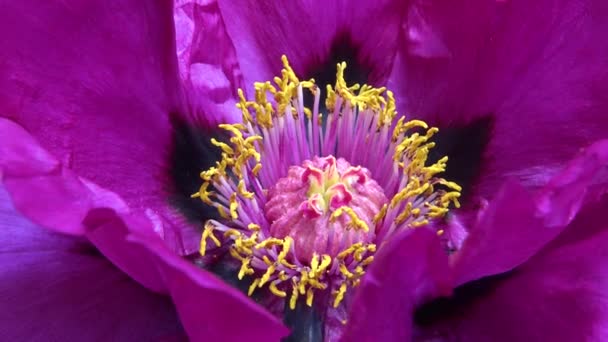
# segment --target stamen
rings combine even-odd
[[[404,116],[398,119],[394,94],[383,87],[377,88],[367,85],[347,85],[344,76],[346,63],[338,63],[335,84],[326,86],[326,112],[320,109],[321,88],[312,80],[300,80],[283,55],[283,71],[272,81],[254,83],[253,100],[248,100],[243,90],[237,91],[243,123],[219,125],[230,135],[228,141],[210,140],[221,152],[222,158],[212,167],[200,173],[202,185],[192,196],[216,208],[222,220],[205,222],[200,245],[200,255],[207,255],[223,245],[232,257],[240,263],[238,278],[252,277],[248,292],[251,297],[257,289],[267,288],[271,294],[289,301],[289,308],[294,309],[301,295],[308,306],[314,305],[316,292],[327,291],[333,298],[333,306],[337,307],[346,300],[349,289],[358,286],[378,247],[400,230],[419,227],[445,215],[451,206],[459,207],[460,185],[437,176],[446,170],[447,156],[430,165],[426,165],[430,151],[436,145],[431,140],[438,130],[419,120],[405,121]],[[314,97],[313,108],[307,107],[303,101],[306,90]]]

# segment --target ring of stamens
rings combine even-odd
[[[419,120],[405,121],[404,117],[396,120],[395,100],[392,93],[384,88],[355,85],[348,87],[344,79],[345,62],[338,65],[335,87],[327,86],[327,119],[319,110],[320,90],[312,80],[302,81],[298,79],[284,55],[281,77],[275,77],[274,82],[255,83],[255,96],[253,101],[248,101],[239,89],[239,107],[244,117],[241,124],[224,124],[219,126],[230,134],[229,143],[211,140],[221,151],[222,156],[215,166],[201,172],[202,186],[193,196],[218,209],[221,219],[207,221],[204,226],[200,248],[201,255],[226,251],[241,264],[237,278],[252,277],[249,296],[259,289],[266,288],[276,296],[288,298],[290,307],[294,309],[299,297],[304,297],[307,305],[312,306],[316,291],[331,291],[334,307],[339,306],[349,288],[355,287],[359,284],[367,266],[372,262],[377,248],[397,231],[426,225],[430,220],[444,216],[451,204],[459,207],[460,186],[437,176],[446,169],[447,156],[430,165],[426,165],[429,150],[435,146],[431,139],[438,130]],[[372,227],[363,221],[351,207],[343,206],[333,211],[332,218],[343,217],[356,229],[373,229],[376,233],[374,243],[357,242],[345,247],[337,254],[313,253],[309,261],[297,259],[293,237],[278,238],[270,233],[271,223],[263,213],[267,200],[268,189],[287,174],[290,165],[296,165],[315,156],[328,156],[339,153],[354,165],[375,164],[388,166],[378,169],[373,176],[390,198],[373,217]],[[304,105],[303,90],[309,91],[314,98],[314,105],[311,109]],[[291,138],[291,153],[286,154],[282,149],[287,138]],[[365,147],[379,155],[374,157],[356,152]],[[339,142],[350,139],[350,147],[343,146]]]

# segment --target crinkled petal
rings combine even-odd
[[[449,294],[451,287],[451,279],[446,256],[435,233],[424,228],[405,231],[397,236],[381,249],[374,262],[367,271],[360,288],[355,295],[350,311],[350,315],[344,337],[348,341],[408,341],[412,334],[412,315],[414,308],[425,300],[441,295]]]
[[[370,71],[370,83],[384,83],[390,71],[397,46],[398,29],[405,11],[406,3],[391,0],[353,3],[349,1],[334,0],[321,2],[313,1],[306,2],[296,1],[290,2],[270,0],[252,2],[231,1],[218,1],[228,32],[234,43],[241,68],[244,74],[245,84],[249,87],[253,82],[272,79],[280,67],[278,63],[282,54],[287,55],[295,71],[304,75],[310,72],[310,65],[328,62],[331,45],[338,36],[345,35],[358,47],[358,56],[350,56],[372,67]]]
[[[66,168],[104,188],[117,193],[134,209],[143,210],[149,209],[160,215],[168,216],[171,211],[167,204],[169,184],[167,166],[172,135],[169,113],[184,111],[176,57],[171,1],[104,1],[51,1],[5,2],[0,6],[0,39],[3,43],[0,53],[0,73],[6,77],[0,78],[0,116],[7,117],[23,127]],[[0,135],[0,145],[12,144],[9,136]]]
[[[15,207],[39,225],[65,233],[76,234],[83,234],[84,230],[81,223],[89,209],[95,205],[109,206],[123,211],[125,207],[123,201],[102,189],[76,176],[71,170],[67,169],[39,145],[37,141],[20,126],[9,120],[0,117],[0,136],[4,139],[0,147],[0,175],[7,189],[11,194]]]
[[[145,261],[130,248],[126,247],[124,239],[127,233],[125,227],[108,224],[108,218],[102,214],[107,211],[126,213],[131,211],[118,195],[76,175],[56,160],[19,126],[9,120],[0,118],[0,135],[15,138],[7,150],[0,148],[0,171],[3,176],[3,182],[13,200],[15,207],[34,222],[46,228],[60,232],[86,236],[117,266],[145,286],[156,291],[164,291],[163,281],[154,269],[146,267]],[[162,234],[147,218],[144,224],[131,224],[142,234]],[[10,153],[21,150],[22,154]],[[20,169],[27,170],[22,175]]]
[[[242,75],[239,68],[234,46],[226,31],[224,21],[219,12],[217,1],[207,1],[177,0],[175,4],[174,16],[176,33],[177,53],[181,77],[185,84],[191,109],[190,114],[198,121],[203,122],[209,125],[236,121],[240,119],[240,113],[236,108],[237,90],[244,87]]]
[[[608,10],[602,1],[548,0],[531,2],[523,0],[505,1],[420,1],[412,1],[403,30],[404,41],[389,87],[396,91],[402,112],[424,119],[442,129],[469,124],[474,118],[491,117],[489,140],[482,156],[481,174],[475,192],[489,199],[506,176],[513,176],[523,181],[526,186],[541,186],[560,169],[563,162],[573,157],[580,148],[604,137],[608,126],[608,99],[604,95],[608,90],[608,60],[602,57],[608,54],[608,43],[604,38],[608,23],[602,19]]]
[[[576,158],[535,197],[516,183],[507,183],[481,215],[475,226],[471,230],[460,251],[451,256],[451,261],[456,273],[456,283],[460,284],[486,276],[506,272],[523,263],[562,232],[578,212],[586,197],[587,189],[593,186],[596,176],[608,167],[608,140],[602,140],[589,147]]]
[[[207,271],[198,268],[166,248],[156,236],[133,234],[126,239],[146,252],[141,255],[148,260],[154,260],[154,266],[162,276],[169,292],[176,306],[182,322],[190,338],[195,341],[221,340],[226,341],[278,341],[289,332],[276,317],[272,316],[267,310]]]
[[[4,189],[0,188],[0,226],[2,233],[0,240],[0,292],[0,319],[0,334],[3,339],[17,341],[79,340],[109,340],[116,341],[155,340],[182,336],[183,332],[176,313],[169,298],[155,294],[134,282],[97,252],[93,246],[80,238],[62,236],[42,229],[29,222],[14,210]]]
[[[605,213],[608,208],[608,196],[601,201],[586,207],[558,239],[526,263],[494,284],[491,291],[477,292],[478,298],[464,306],[452,308],[452,314],[425,326],[421,330],[426,340],[440,337],[444,340],[452,341],[603,341],[608,339],[608,297],[605,292],[608,285],[608,274],[605,269],[608,264],[608,254],[605,249],[608,242],[608,224],[605,219]]]

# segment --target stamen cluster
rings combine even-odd
[[[298,298],[303,296],[307,305],[313,305],[315,293],[329,290],[335,308],[342,302],[348,289],[358,285],[377,248],[398,231],[426,225],[431,219],[443,217],[452,203],[459,207],[460,186],[437,176],[446,169],[447,156],[427,166],[428,152],[435,144],[430,140],[437,131],[419,120],[407,121],[402,117],[395,121],[396,114],[394,95],[384,88],[355,85],[348,87],[344,79],[345,62],[338,64],[335,87],[327,85],[326,114],[319,109],[321,91],[312,80],[300,81],[284,56],[281,77],[275,77],[274,82],[256,83],[254,100],[249,102],[239,90],[243,123],[219,125],[230,134],[229,142],[211,141],[222,150],[222,157],[215,166],[201,173],[202,184],[198,192],[192,195],[217,209],[222,219],[205,221],[200,250],[201,255],[227,252],[241,264],[238,278],[252,277],[249,293],[265,288],[278,297],[289,297],[290,308],[295,308]],[[303,237],[307,229],[328,236],[321,243]],[[304,91],[310,92],[314,101],[311,109],[305,105]]]

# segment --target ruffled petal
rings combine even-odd
[[[608,208],[608,196],[601,201],[587,207],[580,212],[576,219],[558,239],[526,263],[490,286],[489,291],[475,291],[476,299],[450,308],[450,314],[419,328],[424,340],[437,339],[452,341],[603,341],[608,338],[608,297],[606,293],[608,282],[606,245],[608,241],[608,224],[605,219],[605,213]]]
[[[154,260],[154,266],[163,277],[169,292],[176,306],[182,322],[191,340],[198,341],[218,340],[227,341],[278,341],[290,332],[279,320],[258,304],[210,273],[196,267],[167,249],[157,237],[132,234],[126,239],[146,250],[145,258]]]
[[[5,186],[13,200],[15,207],[34,222],[47,228],[60,232],[86,236],[97,247],[116,265],[146,287],[159,292],[165,291],[162,280],[154,269],[146,267],[144,259],[127,246],[124,240],[127,233],[125,226],[108,223],[113,216],[104,215],[107,211],[123,213],[127,213],[131,211],[118,195],[76,175],[56,160],[19,126],[9,120],[0,118],[0,135],[15,140],[5,149],[0,147],[0,173]],[[152,218],[139,219],[139,216],[131,215],[139,221],[132,224],[140,234],[163,234],[162,228],[152,224]]]
[[[0,333],[3,339],[18,341],[79,340],[110,340],[114,341],[155,340],[182,336],[183,332],[173,305],[167,297],[154,294],[131,280],[99,254],[92,245],[80,238],[62,236],[42,229],[27,221],[14,210],[4,189],[0,188],[0,279],[0,319]]]
[[[244,87],[243,78],[236,57],[235,49],[227,32],[216,1],[205,1],[177,0],[175,4],[174,16],[176,33],[177,53],[181,77],[185,84],[191,109],[189,114],[197,121],[212,125],[219,123],[234,122],[240,119],[240,111],[236,109],[237,90]]]
[[[580,148],[604,137],[608,126],[608,101],[604,95],[608,90],[608,60],[602,57],[608,54],[608,44],[604,38],[608,23],[601,19],[608,11],[601,1],[547,0],[533,2],[516,0],[509,1],[413,1],[403,31],[403,44],[389,87],[397,92],[402,112],[426,120],[443,131],[472,124],[474,119],[485,118],[493,123],[487,127],[489,140],[481,153],[482,163],[475,193],[489,199],[506,176],[519,178],[526,186],[542,186],[560,169],[563,162],[573,157]]]
[[[0,53],[0,73],[7,76],[0,79],[0,115],[12,119],[36,138],[64,167],[104,188],[118,193],[133,209],[150,210],[160,216],[167,216],[171,210],[167,204],[169,182],[167,172],[168,155],[173,132],[168,113],[184,111],[176,57],[171,1],[104,1],[32,2],[8,2],[0,5],[0,39],[3,43]],[[10,137],[0,134],[0,145],[10,144]]]
[[[608,164],[608,140],[603,140],[592,145],[576,158],[535,197],[527,191],[514,183],[508,183],[483,213],[476,224],[471,230],[460,251],[450,256],[456,275],[456,283],[461,284],[486,276],[506,272],[519,265],[535,254],[543,247],[561,233],[577,214],[586,197],[587,191],[594,183],[596,177],[606,171]]]
[[[90,208],[95,205],[109,206],[121,210],[125,210],[125,205],[119,198],[92,184],[77,177],[71,170],[67,169],[45,150],[21,127],[8,119],[0,118],[0,136],[2,140],[0,147],[0,175],[7,189],[11,194],[15,207],[35,222],[43,226],[60,232],[72,234],[83,234],[84,230],[81,223]]]
[[[336,0],[320,2],[290,2],[267,0],[254,2],[242,1],[218,1],[228,32],[234,43],[241,68],[243,72],[246,86],[250,87],[254,82],[272,79],[280,68],[280,56],[286,54],[296,72],[308,76],[314,67],[329,61],[332,44],[339,37],[346,36],[357,48],[357,56],[349,56],[363,64],[370,66],[369,79],[371,83],[384,83],[390,71],[397,46],[398,29],[405,11],[406,3],[388,0],[384,1],[354,3],[347,1]]]
[[[437,296],[450,294],[451,286],[451,279],[446,256],[435,233],[424,228],[404,231],[388,243],[380,252],[367,272],[350,308],[350,314],[344,337],[348,341],[408,341],[412,335],[412,314],[415,307],[424,301]]]

